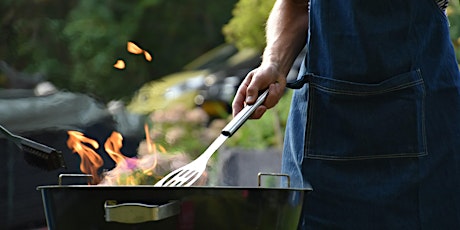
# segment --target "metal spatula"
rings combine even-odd
[[[159,181],[153,186],[157,187],[169,187],[182,186],[186,187],[191,185],[199,179],[206,168],[207,163],[210,158],[220,146],[240,128],[244,123],[252,114],[258,106],[262,104],[266,98],[268,94],[268,90],[267,90],[261,94],[253,105],[249,105],[244,107],[242,111],[235,116],[223,129],[220,136],[207,148],[203,154],[190,163],[184,166],[173,171],[167,175]]]

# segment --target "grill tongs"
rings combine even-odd
[[[245,106],[223,129],[219,137],[207,148],[203,154],[190,163],[186,165],[175,170],[168,174],[154,185],[156,187],[173,187],[182,186],[186,187],[190,186],[200,178],[202,174],[206,169],[207,163],[210,158],[221,145],[239,129],[252,114],[256,109],[259,106],[264,102],[268,94],[268,88],[260,95],[254,104]]]

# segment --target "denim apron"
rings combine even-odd
[[[450,38],[447,18],[433,0],[311,0],[307,54],[297,83],[289,86],[300,88],[294,92],[286,133],[282,171],[291,175],[291,187],[313,187],[305,201],[299,229],[460,229],[460,75]]]

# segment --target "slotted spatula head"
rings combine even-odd
[[[259,96],[256,102],[252,105],[245,106],[224,128],[221,135],[207,148],[205,152],[196,159],[190,163],[184,166],[173,171],[167,175],[159,181],[153,186],[157,187],[167,187],[190,186],[198,180],[206,169],[207,163],[210,158],[220,146],[224,143],[226,139],[233,135],[249,117],[250,117],[257,107],[263,103],[268,94],[268,90],[267,90]]]
[[[190,163],[173,171],[157,182],[154,186],[159,187],[169,187],[186,186],[190,186],[198,180],[206,169],[207,163],[210,158],[215,152],[223,143],[228,137],[224,135],[220,135],[206,150],[205,152],[196,159]]]
[[[206,168],[206,162],[202,161],[198,162],[198,159],[188,164],[183,167],[177,169],[170,173],[155,184],[155,186],[160,187],[169,187],[186,186],[190,186],[198,180]]]

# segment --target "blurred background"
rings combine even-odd
[[[122,153],[128,157],[135,157],[145,149],[146,143],[154,142],[172,156],[183,154],[188,162],[204,151],[230,119],[232,99],[238,86],[249,71],[258,66],[264,43],[264,25],[275,0],[139,0],[105,0],[101,1],[83,0],[5,0],[0,2],[0,125],[15,134],[55,148],[63,152],[67,168],[49,172],[32,167],[23,160],[23,154],[15,144],[0,136],[0,186],[0,226],[9,229],[34,229],[46,226],[40,194],[35,188],[40,185],[56,184],[60,173],[81,173],[80,156],[67,146],[68,131],[76,130],[102,145],[114,131],[123,135]],[[247,122],[215,155],[209,164],[206,185],[256,186],[258,171],[279,172],[285,123],[292,91],[287,91],[277,107],[271,110],[260,120]],[[451,1],[447,13],[450,23],[452,43],[457,51],[460,44],[460,7],[458,1]],[[103,158],[104,164],[99,168],[100,172],[113,169],[116,165],[102,147],[93,150]],[[301,52],[288,77],[291,81],[296,77],[304,52]]]

